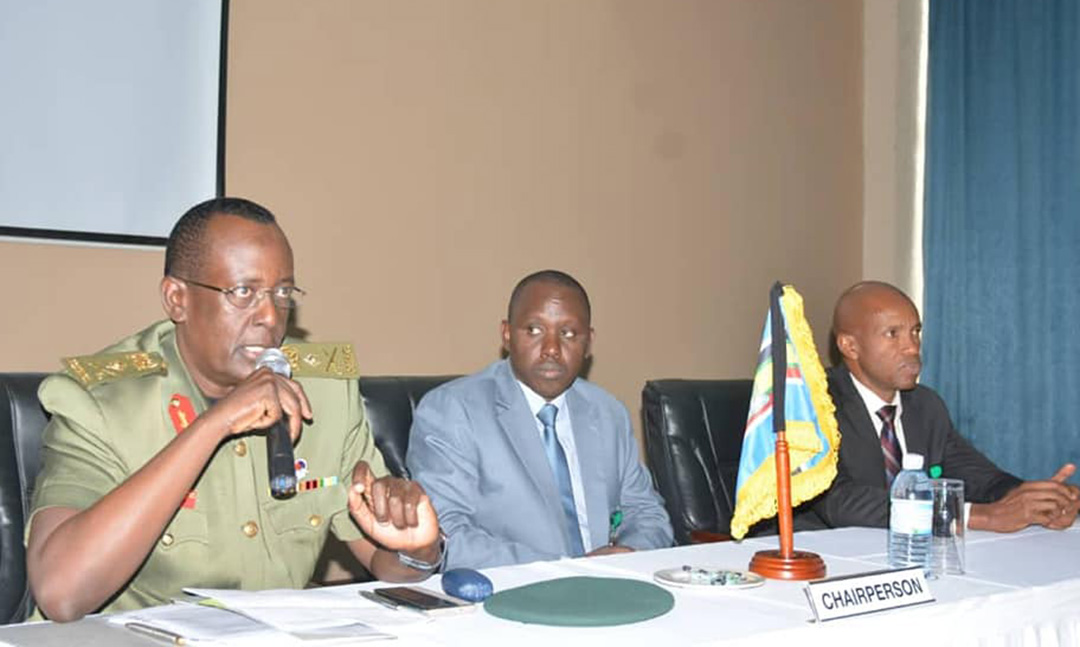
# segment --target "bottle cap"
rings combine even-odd
[[[924,463],[924,459],[923,455],[916,453],[910,453],[910,452],[903,455],[902,460],[902,470],[922,470]]]

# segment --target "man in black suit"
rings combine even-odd
[[[836,406],[841,438],[838,474],[831,488],[813,505],[829,526],[888,526],[889,486],[904,452],[922,453],[926,467],[940,466],[943,477],[963,479],[966,501],[972,504],[968,513],[968,528],[1012,532],[1036,523],[1055,530],[1070,527],[1080,508],[1080,488],[1064,482],[1076,472],[1076,466],[1067,462],[1051,479],[1026,482],[1001,470],[956,432],[943,401],[932,389],[916,384],[920,370],[921,321],[912,301],[896,287],[878,282],[862,282],[846,290],[838,301],[834,313],[833,332],[844,363],[828,370],[830,392]]]

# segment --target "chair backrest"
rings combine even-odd
[[[429,390],[457,376],[375,376],[361,378],[359,382],[365,408],[376,444],[383,456],[386,465],[391,474],[401,477],[409,477],[405,461],[414,411],[419,401]],[[313,582],[320,584],[333,584],[370,580],[370,576],[348,548],[331,534],[315,568]]]
[[[0,373],[0,624],[20,622],[26,618],[33,608],[28,586],[23,538],[25,523],[28,517],[32,491],[38,471],[42,432],[47,420],[37,398],[37,387],[47,374],[41,373]]]
[[[699,531],[727,534],[734,507],[738,468],[752,385],[752,380],[692,380],[666,379],[647,382],[643,392],[643,414],[647,462],[670,515],[677,544],[690,543],[690,532]]]
[[[395,476],[409,476],[405,461],[414,410],[420,399],[432,389],[458,376],[378,376],[360,378],[360,388],[376,444],[382,454],[388,470]]]

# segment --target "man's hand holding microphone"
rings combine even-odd
[[[277,348],[269,348],[261,352],[256,362],[256,370],[214,408],[227,415],[227,427],[231,435],[259,429],[267,430],[269,480],[274,498],[289,498],[295,494],[297,486],[293,446],[300,438],[303,421],[310,421],[313,416],[311,405],[301,385],[291,379],[291,368],[284,354]],[[437,564],[440,560],[441,543],[438,520],[430,500],[419,484],[411,480],[390,476],[375,478],[366,462],[358,461],[354,468],[347,499],[350,514],[369,539],[387,550],[399,552],[405,564]]]

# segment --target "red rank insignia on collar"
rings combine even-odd
[[[187,397],[179,394],[173,394],[169,401],[168,412],[176,433],[180,433],[185,429],[193,422],[197,415],[191,402]]]

